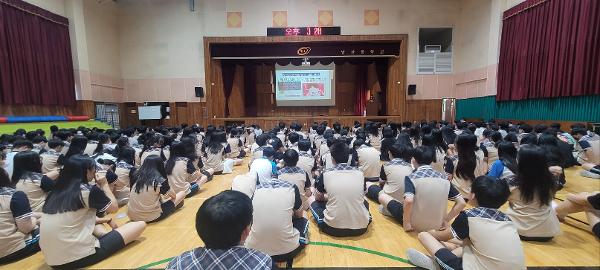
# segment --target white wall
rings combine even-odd
[[[35,5],[62,16],[65,16],[65,0],[24,0],[24,1]]]

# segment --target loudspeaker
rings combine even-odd
[[[203,87],[195,87],[195,96],[198,97],[204,97],[204,91]]]
[[[416,93],[416,86],[415,84],[411,84],[409,85],[408,86],[408,95],[415,95]]]

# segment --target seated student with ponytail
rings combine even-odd
[[[350,150],[348,146],[345,142],[337,141],[330,147],[334,167],[326,170],[321,174],[315,182],[316,191],[315,198],[316,201],[311,204],[310,209],[321,231],[327,234],[340,237],[361,235],[366,232],[371,221],[371,217],[368,208],[368,203],[364,198],[365,185],[363,173],[358,168],[351,166],[347,163],[350,155]]]
[[[169,185],[176,194],[182,191],[186,192],[186,197],[191,197],[197,193],[202,185],[208,181],[208,177],[202,173],[202,171],[194,166],[193,161],[188,158],[186,154],[186,149],[185,142],[174,144],[171,148],[170,156],[165,165],[166,173],[169,181]]]
[[[131,194],[128,203],[128,210],[127,214],[132,221],[156,222],[165,218],[172,214],[181,204],[186,195],[186,191],[180,191],[176,193],[171,189],[163,163],[162,159],[158,156],[148,156],[141,168],[133,173],[132,178],[134,183],[131,189]],[[163,201],[162,198],[164,196],[169,198]]]
[[[425,146],[421,146],[413,149],[412,166],[416,168],[414,172],[405,178],[404,189],[404,202],[397,201],[390,195],[383,193],[379,193],[379,201],[383,207],[387,209],[395,219],[403,225],[405,231],[425,231],[435,229],[443,229],[466,206],[466,202],[460,194],[450,183],[444,174],[435,171],[430,165],[435,156],[433,148]],[[447,213],[447,200],[451,200],[455,202],[451,210]]]
[[[383,193],[388,195],[398,202],[403,203],[405,190],[405,178],[414,172],[410,162],[412,155],[412,149],[405,145],[397,143],[387,147],[392,158],[392,159],[381,166],[381,171],[380,173],[381,183],[367,182],[367,192],[366,197],[379,203],[379,195]],[[392,214],[383,205],[379,205],[379,210],[383,215],[391,216]]]
[[[53,139],[48,142],[48,150],[40,154],[40,157],[42,161],[42,173],[47,173],[51,171],[58,171],[60,166],[56,163],[61,153],[64,146],[65,145],[63,141],[55,139]]]
[[[51,191],[54,185],[54,181],[58,176],[58,171],[52,171],[45,175],[41,173],[41,163],[40,156],[35,151],[25,151],[17,153],[14,158],[14,171],[12,177],[12,184],[16,190],[24,192],[27,196],[31,208],[34,213],[41,213],[45,201],[47,196],[47,193]]]
[[[164,138],[161,134],[157,133],[155,134],[145,134],[150,136],[144,143],[144,147],[141,152],[139,158],[140,156],[140,165],[144,163],[145,158],[151,155],[158,155],[165,160],[169,159],[163,150],[164,142]]]
[[[114,172],[117,176],[117,180],[111,183],[112,190],[118,202],[118,206],[122,206],[128,203],[131,187],[133,185],[132,176],[136,170],[135,165],[135,156],[136,152],[133,148],[125,146],[120,148],[118,153],[116,167]]]
[[[204,152],[205,156],[204,166],[208,169],[214,170],[214,175],[227,174],[233,172],[233,167],[241,164],[243,160],[239,159],[230,159],[225,156],[231,152],[231,148],[227,141],[225,132],[221,131],[216,131],[211,135],[211,139]]]
[[[409,249],[407,253],[410,263],[425,269],[479,269],[512,270],[526,269],[524,251],[515,227],[510,218],[498,209],[506,202],[510,192],[506,183],[487,176],[479,176],[473,181],[469,198],[469,203],[475,207],[462,211],[456,218],[450,226],[440,231],[435,229],[419,233],[418,238],[430,255],[425,255],[414,249]],[[464,241],[462,247],[448,242],[456,239]]]
[[[39,222],[32,212],[27,195],[23,191],[18,191],[14,188],[8,175],[4,169],[0,167],[0,261],[0,265],[11,263],[32,255],[40,251],[39,243],[39,230],[35,228]]]
[[[464,132],[457,136],[454,148],[451,149],[444,168],[452,184],[460,193],[464,197],[469,196],[471,183],[476,177],[487,174],[487,164],[483,158],[476,153],[476,149],[480,149],[476,145],[477,140],[476,136],[466,132]]]
[[[227,142],[231,149],[231,151],[227,156],[232,159],[240,159],[245,157],[246,155],[243,143],[239,136],[240,131],[236,128],[232,128],[230,132],[229,139],[228,137]]]
[[[107,258],[138,238],[146,227],[145,222],[132,222],[119,226],[110,219],[100,219],[104,214],[118,212],[118,205],[105,178],[96,178],[96,162],[85,155],[74,155],[64,161],[64,167],[56,181],[53,189],[48,195],[43,208],[42,221],[40,225],[40,247],[49,266],[56,269],[68,269],[83,268],[99,262]],[[104,222],[111,226],[113,230],[107,231]],[[88,184],[95,178],[96,185]]]

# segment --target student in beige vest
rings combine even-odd
[[[204,152],[205,156],[204,166],[208,169],[214,170],[214,175],[226,174],[232,172],[234,166],[242,165],[242,160],[237,158],[233,159],[225,158],[231,152],[231,148],[227,141],[225,132],[221,131],[216,131],[211,135],[211,139]]]
[[[197,193],[202,185],[208,181],[208,177],[203,174],[201,170],[194,166],[193,161],[188,158],[186,154],[186,149],[185,142],[181,142],[173,145],[171,149],[170,157],[165,164],[165,167],[169,184],[169,185],[176,194],[182,191],[186,192],[188,198]]]
[[[245,194],[250,198],[252,198],[257,184],[259,183],[258,178],[258,174],[253,172],[247,172],[247,173],[235,176],[233,180],[232,181],[232,185],[231,189],[237,191],[241,192]]]
[[[60,166],[56,163],[64,146],[64,142],[60,140],[54,139],[48,142],[48,147],[50,148],[46,151],[40,154],[42,161],[42,173],[47,173],[51,171],[58,171]]]
[[[364,234],[366,232],[371,220],[367,202],[364,198],[365,187],[364,176],[362,172],[358,168],[350,166],[346,163],[350,154],[350,150],[348,146],[345,142],[338,141],[331,146],[331,152],[335,166],[331,169],[325,170],[318,178],[315,182],[316,191],[315,198],[317,200],[310,205],[311,211],[321,231],[327,234],[335,236],[356,236]]]
[[[39,230],[36,228],[38,221],[31,209],[27,196],[24,192],[15,190],[5,170],[0,167],[0,265],[11,263],[30,256],[36,253],[40,250],[39,245]]]
[[[381,171],[380,176],[381,180],[379,183],[371,182],[367,182],[367,198],[378,202],[379,194],[383,192],[383,193],[388,195],[398,202],[403,203],[405,190],[405,178],[413,173],[413,169],[410,163],[412,156],[412,147],[398,143],[395,143],[387,148],[392,159],[381,166]],[[379,210],[383,215],[391,216],[392,214],[383,205],[379,205]]]
[[[298,210],[294,212],[294,217],[300,218],[304,216],[304,212],[308,209],[308,198],[312,196],[311,185],[311,181],[308,173],[301,168],[297,166],[299,158],[298,152],[292,149],[288,149],[284,154],[283,159],[285,166],[278,171],[278,179],[284,181],[288,182],[295,185],[298,189],[300,193],[300,197],[302,202],[301,206]]]
[[[230,132],[229,139],[228,137],[227,142],[231,149],[231,151],[227,156],[228,158],[235,159],[240,159],[245,157],[246,153],[244,149],[244,145],[242,141],[239,137],[240,133],[239,129],[236,128],[232,128]]]
[[[120,207],[128,203],[130,194],[130,190],[132,183],[131,179],[136,170],[135,165],[135,157],[136,153],[134,149],[130,147],[126,146],[120,148],[118,153],[117,162],[115,166],[115,172],[114,172],[117,176],[117,180],[111,184],[112,191],[116,198]]]
[[[245,242],[245,246],[265,253],[271,256],[275,262],[284,262],[292,260],[304,247],[308,242],[307,238],[308,226],[308,220],[303,217],[294,218],[296,212],[301,211],[302,202],[299,188],[295,184],[279,179],[274,178],[269,180],[263,181],[256,185],[256,189],[252,198],[253,209],[253,221],[249,235]]]
[[[57,160],[57,162],[61,167],[65,161],[72,156],[84,154],[84,151],[87,145],[88,140],[86,137],[79,135],[75,135],[71,140],[68,149],[65,154],[62,154]],[[65,147],[64,149],[63,147],[63,153],[64,151]]]
[[[561,231],[559,221],[551,204],[557,189],[557,182],[555,178],[548,169],[544,150],[538,146],[532,145],[525,145],[520,148],[518,156],[518,170],[515,177],[508,179],[511,192],[509,199],[509,208],[505,211],[516,226],[521,239],[529,241],[549,241],[555,236],[559,235]]]
[[[140,155],[140,166],[144,161],[148,156],[153,155],[157,155],[164,159],[162,160],[167,160],[168,158],[165,154],[164,150],[163,149],[164,139],[162,135],[160,134],[156,134],[152,135],[148,135],[151,137],[146,139],[144,143],[144,147],[141,152]]]
[[[464,197],[469,196],[471,183],[477,176],[485,175],[487,172],[487,164],[483,159],[483,152],[480,157],[476,152],[477,148],[476,143],[477,139],[475,135],[466,132],[457,136],[454,148],[451,147],[449,156],[446,161],[444,168],[453,185],[460,193]]]
[[[16,190],[24,192],[29,200],[30,205],[33,212],[41,212],[46,199],[47,193],[51,191],[54,185],[54,181],[58,176],[58,171],[52,171],[45,175],[41,173],[41,163],[40,156],[35,151],[24,151],[16,154],[14,158],[14,169],[12,177],[12,183]]]
[[[413,150],[412,166],[417,169],[410,175],[405,177],[404,192],[404,203],[400,203],[391,196],[384,193],[380,193],[379,200],[383,207],[387,209],[395,219],[401,223],[406,231],[425,231],[433,229],[443,229],[466,206],[464,199],[456,189],[450,184],[445,175],[435,171],[430,165],[434,157],[434,152],[430,147],[424,146],[420,146]],[[455,202],[451,210],[447,213],[447,200],[451,200]]]
[[[145,222],[130,222],[120,226],[108,219],[98,219],[106,213],[115,213],[118,209],[118,205],[105,178],[96,179],[96,186],[88,183],[95,178],[96,173],[94,160],[84,155],[75,155],[65,160],[64,167],[56,181],[54,188],[48,195],[43,208],[42,221],[40,225],[40,246],[45,258],[46,263],[53,268],[64,269],[82,268],[99,262],[107,258],[138,238],[146,227]],[[100,223],[107,223],[113,228],[109,231]]]
[[[503,138],[499,132],[490,130],[491,129],[485,129],[482,134],[481,142],[479,145],[480,150],[484,153],[484,160],[488,165],[488,169],[498,158],[498,150],[495,143],[494,139],[499,141]]]
[[[298,150],[299,157],[298,161],[297,166],[301,168],[308,173],[311,180],[311,183],[314,182],[314,173],[317,168],[317,163],[315,158],[312,154],[310,147],[311,145],[310,140],[306,139],[301,139],[298,143]]]
[[[423,146],[428,146],[435,150],[435,158],[431,165],[434,170],[441,173],[445,173],[444,168],[445,158],[447,153],[448,147],[444,142],[441,132],[437,129],[434,129],[431,134],[427,134],[422,136],[422,140],[421,142]]]
[[[157,156],[149,156],[141,167],[132,176],[134,184],[131,189],[131,195],[128,204],[128,210],[127,214],[132,221],[143,221],[149,223],[161,220],[172,214],[181,203],[185,197],[185,191],[181,191],[176,194],[170,187],[167,178],[167,174],[162,159]]]
[[[355,153],[356,154],[354,159],[360,169],[363,173],[366,182],[378,182],[379,180],[381,165],[380,161],[380,157],[381,153],[375,148],[367,144],[361,139],[357,139],[354,143]]]
[[[461,269],[472,270],[484,269],[505,270],[521,270],[526,269],[524,251],[515,226],[509,217],[498,210],[506,201],[510,193],[508,186],[504,181],[485,176],[479,176],[473,182],[468,202],[475,207],[464,211],[456,217],[451,226],[441,231],[435,230],[419,233],[418,238],[432,258],[413,249],[408,249],[407,254],[410,262],[417,266],[427,269],[452,269],[457,270]],[[462,247],[448,241],[454,239],[462,240]]]

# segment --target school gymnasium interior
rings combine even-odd
[[[257,126],[266,132],[282,124],[300,123],[306,133],[313,123],[335,123],[351,128],[357,123],[461,123],[505,123],[535,126],[559,123],[567,133],[572,125],[584,125],[591,133],[600,131],[600,1],[590,0],[201,0],[0,0],[0,134],[12,134],[19,129],[50,131],[50,125],[65,128],[123,129],[135,126]],[[309,210],[305,213],[309,223],[309,244],[293,259],[293,269],[416,269],[405,253],[410,247],[427,254],[415,232],[406,232],[396,220],[377,211],[377,202],[369,201],[372,221],[365,234],[353,237],[334,237],[321,232]],[[203,244],[196,232],[195,216],[201,204],[210,197],[231,188],[234,177],[247,173],[252,157],[245,157],[232,173],[219,175],[201,186],[198,194],[185,200],[185,205],[163,221],[148,224],[139,238],[115,254],[93,265],[89,269],[164,269],[172,258]],[[547,242],[522,241],[526,266],[532,269],[600,269],[600,241],[592,232],[585,212],[569,214],[560,224],[560,234]],[[554,195],[555,205],[566,200],[569,194],[600,192],[600,180],[581,176],[582,166],[573,166],[564,170],[565,186]],[[42,251],[28,257],[0,267],[4,269],[50,269]],[[127,206],[108,216],[121,225],[128,223]]]

